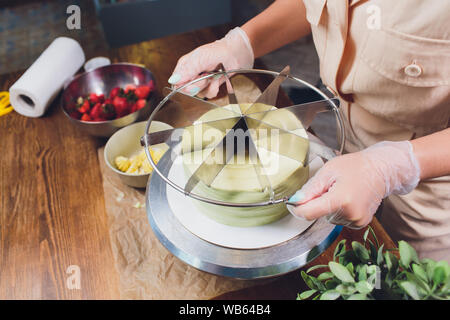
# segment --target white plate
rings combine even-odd
[[[218,223],[200,212],[193,201],[198,201],[186,196],[167,184],[166,189],[169,206],[176,217],[185,228],[198,237],[204,240],[217,245],[230,248],[241,249],[258,249],[277,245],[293,238],[305,231],[313,222],[300,220],[289,214],[276,222],[260,226],[252,227],[234,227]],[[187,180],[180,156],[173,163],[168,176],[169,179],[178,185],[185,185]],[[310,176],[314,175],[317,170],[323,165],[323,161],[319,157],[315,157],[310,163]]]

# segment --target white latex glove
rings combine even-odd
[[[241,28],[237,27],[228,32],[224,38],[208,44],[199,47],[179,59],[172,75],[168,81],[171,84],[180,87],[188,82],[198,78],[202,72],[212,71],[217,67],[219,63],[223,63],[225,70],[231,70],[243,68],[248,69],[253,67],[254,59],[253,49],[245,32]],[[208,98],[212,98],[216,96],[220,86],[225,80],[223,77],[201,81],[185,88],[184,91],[191,95],[195,95],[205,89],[202,95]]]
[[[298,206],[287,205],[289,211],[296,217],[313,220],[326,215],[331,223],[343,225],[355,229],[362,228],[370,223],[383,198],[393,194],[406,194],[412,191],[418,184],[420,177],[420,169],[418,161],[414,155],[412,145],[408,140],[400,142],[380,142],[362,151],[337,157],[329,161],[293,196],[288,201],[296,202]]]

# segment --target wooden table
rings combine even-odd
[[[43,118],[26,118],[14,112],[0,118],[0,149],[1,155],[0,178],[0,299],[119,299],[118,278],[110,245],[101,177],[96,149],[106,141],[88,136],[80,132],[68,122],[56,101]],[[163,38],[98,53],[109,56],[113,62],[130,62],[144,64],[155,73],[159,93],[165,85],[179,57],[200,45],[214,40],[224,35],[228,27],[217,27]],[[254,299],[263,298],[293,299],[302,285],[300,275],[297,271],[281,277],[267,285],[226,294],[219,298],[230,299]],[[70,265],[79,266],[81,273],[81,289],[68,289],[67,282],[71,275]],[[378,222],[374,221],[372,225],[379,239],[388,248],[393,247],[393,243]],[[0,91],[7,90],[23,72],[0,76]],[[338,239],[361,240],[362,232],[345,229]],[[332,255],[333,246],[313,262],[326,264]]]

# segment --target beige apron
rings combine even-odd
[[[436,0],[378,0],[373,1],[357,0],[303,0],[307,10],[307,18],[311,25],[314,42],[320,59],[320,69],[322,81],[340,96],[346,129],[346,152],[358,151],[384,139],[394,141],[413,139],[445,129],[450,125],[450,1]],[[421,182],[415,190],[404,196],[391,196],[385,200],[381,217],[382,224],[394,240],[406,240],[417,249],[421,257],[450,260],[450,175]]]

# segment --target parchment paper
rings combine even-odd
[[[103,147],[98,150],[98,156],[102,175],[106,209],[109,224],[111,244],[120,281],[119,287],[121,299],[209,299],[225,293],[262,283],[268,280],[258,280],[250,281],[230,279],[205,273],[187,265],[174,256],[164,247],[160,243],[153,233],[147,218],[145,207],[135,208],[145,204],[145,190],[134,189],[123,184],[117,175],[105,165]],[[259,89],[248,79],[242,76],[236,76],[233,81],[236,91],[237,97],[249,101],[254,101],[260,94]]]

